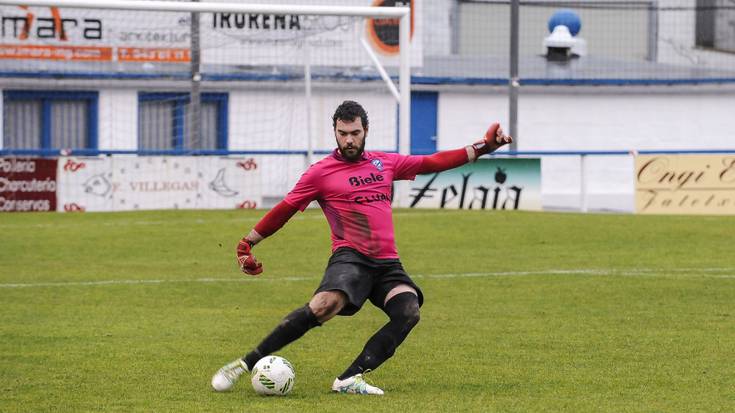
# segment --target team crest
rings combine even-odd
[[[378,171],[383,171],[383,165],[380,159],[373,159],[371,163],[375,166]]]

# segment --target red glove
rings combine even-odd
[[[493,152],[502,146],[513,141],[512,137],[505,135],[498,123],[493,123],[484,135],[483,139],[473,144],[472,146],[475,152],[476,158],[482,155]]]
[[[251,252],[252,244],[247,238],[244,238],[239,241],[237,248],[237,259],[240,267],[243,272],[250,275],[257,275],[262,273],[262,264],[257,261]]]

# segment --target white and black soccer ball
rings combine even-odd
[[[258,361],[252,369],[251,378],[252,386],[257,393],[263,395],[286,395],[291,392],[294,386],[295,378],[295,371],[291,363],[282,357],[270,355],[263,358]]]

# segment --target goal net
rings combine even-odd
[[[332,1],[316,6],[305,4],[286,5],[169,1],[0,1],[1,22],[0,69],[3,97],[3,149],[17,149],[21,153],[59,156],[58,209],[108,210],[178,208],[268,207],[282,197],[309,163],[328,154],[335,146],[331,115],[342,100],[357,100],[367,109],[371,121],[366,150],[407,151],[409,85],[409,65],[421,65],[419,48],[408,56],[409,47],[401,45],[401,21],[405,22],[403,39],[409,39],[407,6],[411,3],[384,1],[379,8],[364,0]]]

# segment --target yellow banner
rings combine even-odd
[[[702,214],[735,215],[735,154],[724,154],[722,155],[640,155],[635,157],[636,213],[665,214]]]

